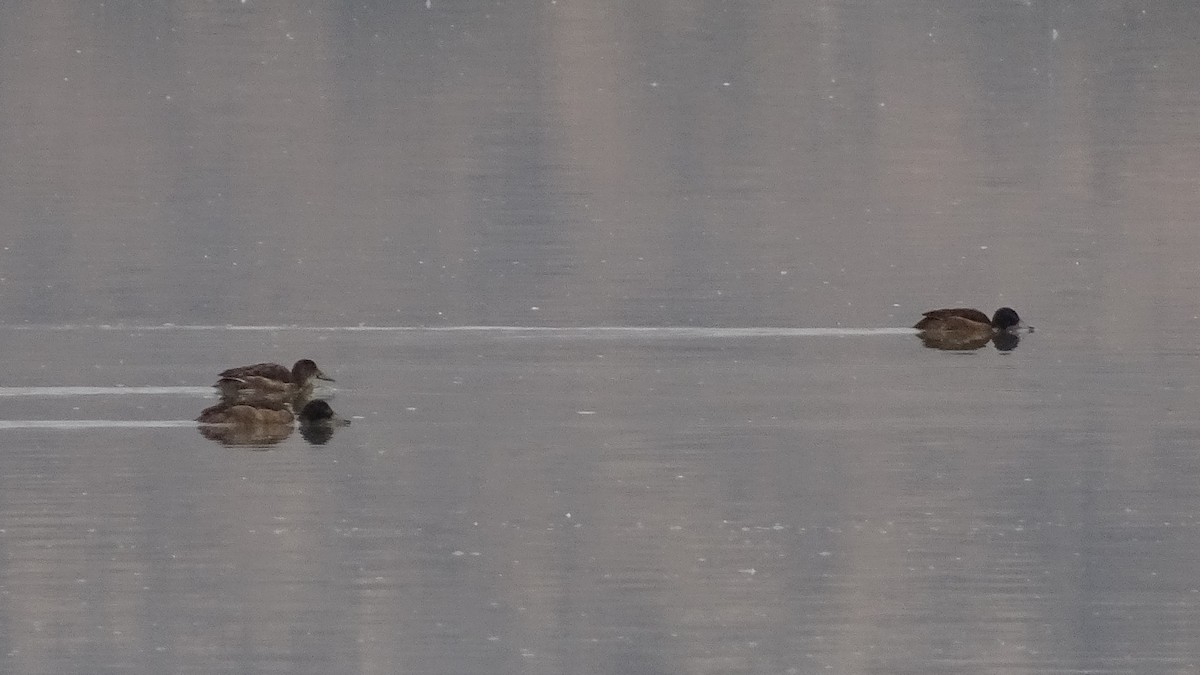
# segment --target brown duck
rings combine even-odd
[[[1021,320],[1016,311],[1007,307],[1002,307],[996,311],[990,320],[986,314],[976,309],[964,308],[952,308],[931,310],[923,313],[923,318],[913,327],[921,331],[931,331],[989,335],[995,332],[1010,331],[1021,326]]]
[[[291,370],[279,364],[271,363],[263,363],[227,369],[219,374],[219,380],[214,386],[221,390],[223,398],[236,398],[248,391],[260,396],[275,398],[289,398],[297,396],[311,389],[313,380],[318,379],[333,382],[333,378],[326,376],[311,359],[301,359],[294,364]]]
[[[924,318],[914,326],[919,330],[918,336],[926,347],[944,350],[959,351],[976,350],[992,342],[999,351],[1012,351],[1020,341],[1016,331],[1022,326],[1016,311],[1006,307],[998,310],[991,319],[979,310],[966,308],[954,308],[933,310],[924,313]]]

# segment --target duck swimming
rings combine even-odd
[[[314,378],[333,382],[334,379],[325,375],[312,359],[301,359],[296,362],[290,370],[280,364],[272,363],[262,363],[231,368],[221,372],[220,377],[240,378],[259,377],[278,382],[295,384],[303,386],[309,384]]]
[[[335,380],[324,374],[312,359],[301,359],[295,363],[290,370],[280,364],[266,363],[230,368],[220,373],[218,382],[214,386],[221,390],[223,398],[235,398],[242,392],[249,390],[263,394],[282,398],[296,396],[310,389],[315,378],[331,382]]]
[[[952,308],[931,310],[923,313],[923,318],[913,327],[924,332],[988,336],[998,332],[1011,332],[1021,326],[1021,319],[1015,310],[1003,306],[989,319],[986,314],[976,309],[966,308]]]
[[[337,417],[326,400],[313,400],[303,406],[298,414],[294,414],[288,404],[262,399],[253,402],[227,401],[219,403],[203,410],[196,420],[202,424],[215,424],[257,426],[291,425],[294,420],[298,419],[301,425],[320,425],[341,426],[348,425],[350,421]]]

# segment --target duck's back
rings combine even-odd
[[[252,395],[275,396],[290,395],[296,393],[298,387],[292,383],[260,376],[247,375],[235,377],[222,376],[214,386],[220,389],[224,395],[234,396],[241,395]]]
[[[961,329],[981,325],[991,328],[991,321],[987,315],[978,310],[970,308],[946,308],[928,311],[923,313],[923,319],[917,323],[914,327],[920,330],[925,330],[937,328],[954,329]]]
[[[240,424],[257,425],[290,424],[294,418],[292,414],[286,407],[262,402],[253,405],[244,403],[226,402],[206,408],[195,420],[204,424]]]
[[[272,363],[260,363],[251,365],[231,368],[220,373],[220,377],[229,378],[236,378],[259,377],[282,382],[291,382],[292,376],[290,370],[280,364]]]

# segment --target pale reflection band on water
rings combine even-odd
[[[130,394],[137,395],[205,395],[213,393],[213,387],[182,386],[30,386],[28,387],[0,387],[0,398],[11,397],[58,397]]]
[[[157,325],[74,324],[7,326],[17,330],[69,331],[73,330],[132,331],[280,331],[434,333],[469,333],[532,337],[591,338],[700,338],[717,339],[771,337],[834,337],[913,334],[916,330],[909,328],[854,328],[710,327],[591,326],[571,327],[525,326],[446,326],[424,327],[398,326],[310,326],[263,325],[257,326],[161,324]],[[30,386],[26,387],[0,387],[0,397],[55,397],[121,395],[205,395],[213,393],[211,387],[177,386]],[[34,429],[157,428],[195,426],[196,422],[188,420],[0,420],[0,429]]]
[[[0,398],[11,397],[44,397],[53,398],[62,397],[133,394],[148,395],[208,395],[213,393],[212,387],[174,386],[113,386],[109,387],[87,386],[36,386],[32,387],[0,387]],[[133,420],[75,419],[43,419],[39,420],[0,420],[0,430],[23,429],[85,430],[105,428],[162,428],[195,427],[197,423],[193,420]]]
[[[163,428],[194,427],[198,424],[192,420],[0,420],[0,430],[11,429],[45,429],[68,430],[85,430],[101,428]]]

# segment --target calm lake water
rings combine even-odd
[[[311,5],[247,2],[17,4],[0,7],[0,334],[7,370],[0,384],[0,672],[53,673],[1170,673],[1200,670],[1200,8],[1190,2],[757,2],[360,2]],[[353,424],[323,436],[294,431],[269,438],[215,438],[188,422],[215,399],[209,386],[227,366],[311,357],[337,381],[321,393]],[[907,327],[935,306],[1015,307],[1035,329],[1011,349],[928,350]]]

